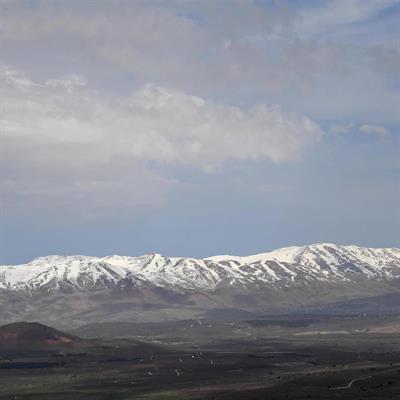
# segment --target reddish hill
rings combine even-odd
[[[8,343],[29,342],[52,345],[73,343],[79,339],[71,335],[39,323],[29,322],[17,322],[6,325],[0,327],[0,343]]]

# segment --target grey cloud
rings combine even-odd
[[[308,37],[313,37],[317,35],[326,35],[331,38],[338,38],[336,37],[352,34],[351,30],[359,28],[360,24],[370,20],[378,15],[386,9],[399,4],[399,0],[337,0],[333,1],[319,2],[316,6],[310,7],[305,6],[299,13],[301,17],[296,20],[296,29],[300,35]],[[353,28],[355,24],[358,28]]]
[[[353,129],[354,125],[353,123],[349,123],[347,124],[334,124],[330,127],[330,131],[334,133],[341,134],[346,134],[350,132]]]
[[[274,98],[278,103],[316,118],[335,118],[339,112],[354,113],[356,120],[365,120],[366,114],[372,114],[378,120],[398,121],[398,114],[391,105],[400,98],[396,89],[387,83],[396,77],[398,49],[371,48],[328,39],[324,41],[320,37],[324,31],[336,32],[341,25],[352,26],[368,20],[396,2],[352,1],[322,2],[318,7],[308,7],[300,11],[278,2],[271,6],[262,7],[253,2],[122,2],[118,3],[100,2],[96,8],[89,3],[37,2],[35,7],[29,8],[22,2],[3,7],[0,18],[0,43],[3,49],[3,55],[23,64],[23,49],[27,49],[30,69],[55,73],[51,68],[64,73],[84,73],[99,87],[105,86],[104,79],[117,73],[131,75],[137,88],[148,81],[205,97],[241,103],[244,95],[252,103]],[[368,98],[369,90],[374,90],[375,99]],[[345,102],[352,103],[351,111]]]

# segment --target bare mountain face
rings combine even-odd
[[[34,318],[47,322],[60,321],[77,323],[107,320],[156,320],[189,318],[198,316],[208,310],[216,308],[236,308],[259,312],[284,311],[301,307],[399,292],[400,264],[400,249],[391,248],[377,249],[329,244],[317,244],[303,247],[290,247],[248,257],[218,256],[202,259],[165,257],[158,254],[151,254],[138,257],[118,256],[99,257],[77,256],[49,256],[36,259],[26,265],[0,266],[0,300],[3,322],[19,318]]]

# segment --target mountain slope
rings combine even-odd
[[[396,295],[400,293],[400,248],[377,249],[327,244],[316,244],[311,246],[290,247],[246,257],[226,256],[217,256],[204,259],[164,257],[158,254],[150,254],[139,257],[119,256],[96,257],[80,256],[49,256],[36,259],[27,264],[12,266],[0,266],[0,323],[22,320],[36,320],[44,323],[65,326],[107,321],[146,322],[197,318],[214,309],[245,310],[258,313],[304,312],[322,306],[329,311],[332,307],[344,313],[347,303],[353,308],[362,305],[364,311],[371,303],[365,300],[374,296]],[[358,303],[352,300],[365,299]]]

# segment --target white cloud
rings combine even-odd
[[[390,136],[390,132],[385,127],[377,125],[373,125],[366,124],[359,126],[359,131],[366,134],[371,134],[376,135],[383,139],[388,137]]]
[[[187,166],[209,171],[222,166],[225,162],[268,159],[274,162],[289,162],[299,160],[307,148],[319,140],[321,133],[319,126],[311,120],[301,115],[284,112],[278,106],[271,107],[261,104],[250,109],[243,109],[216,103],[203,98],[192,96],[179,91],[148,84],[133,92],[130,96],[119,98],[104,95],[89,88],[82,77],[72,76],[38,83],[12,69],[3,68],[0,73],[0,102],[4,105],[2,118],[3,180],[2,190],[7,192],[4,197],[9,204],[71,205],[92,202],[98,206],[133,206],[159,203],[169,188],[177,184],[176,180],[159,171],[162,166]]]

